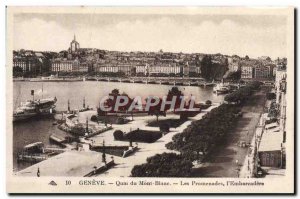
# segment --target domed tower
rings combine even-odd
[[[71,41],[70,46],[70,53],[73,53],[77,51],[80,47],[79,43],[76,41],[76,37],[74,33],[74,39]]]

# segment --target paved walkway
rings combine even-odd
[[[88,151],[69,151],[56,156],[36,164],[16,173],[16,175],[23,176],[35,176],[39,167],[41,176],[82,176],[93,170],[93,167],[101,164],[102,154],[98,152]],[[180,126],[176,128],[171,128],[170,132],[155,142],[150,144],[146,143],[138,143],[139,150],[129,157],[124,158],[116,156],[113,156],[116,166],[104,173],[98,176],[125,177],[130,176],[132,168],[136,165],[146,163],[146,159],[151,156],[165,152],[176,152],[166,149],[165,144],[171,141],[173,136],[178,133],[181,133],[194,120],[200,119],[211,110],[220,104],[216,104],[206,110],[191,118]],[[115,130],[119,129],[126,132],[137,128],[151,130],[159,130],[159,127],[150,127],[146,126],[149,120],[156,120],[155,116],[134,117],[134,121],[124,125],[113,125],[113,129],[105,132],[90,139],[94,141],[97,144],[102,144],[103,140],[105,140],[106,145],[124,146],[130,144],[127,142],[114,140],[113,133]],[[179,119],[179,115],[168,115],[165,117],[160,117],[159,120],[176,118]],[[111,156],[107,155],[107,159]],[[82,119],[86,118],[85,115]],[[92,114],[90,111],[88,114]]]
[[[212,109],[217,107],[218,105],[211,107],[204,112],[199,113],[199,114],[184,123],[180,126],[176,128],[170,128],[171,132],[167,134],[158,140],[154,143],[149,144],[145,143],[139,143],[139,151],[132,155],[128,157],[124,158],[119,158],[114,162],[119,163],[115,167],[100,175],[101,176],[127,177],[131,175],[131,171],[134,166],[145,163],[147,158],[152,156],[166,152],[172,152],[179,153],[176,151],[172,151],[166,148],[165,146],[168,142],[172,141],[172,137],[176,134],[181,133],[187,126],[191,124],[192,120],[200,119]],[[145,127],[147,120],[143,119],[137,119],[132,123],[134,124],[131,128],[134,126],[137,128],[146,129],[151,129],[156,128],[156,130],[159,130],[158,127]],[[165,118],[160,119],[170,119],[175,117],[173,116],[168,116]],[[100,141],[102,139],[101,136],[106,136],[102,133],[99,137]],[[146,116],[153,119],[154,116]],[[120,141],[114,141],[114,143],[120,143]],[[110,140],[113,136],[109,136]],[[122,129],[126,129],[123,126]],[[124,146],[124,142],[122,142]],[[179,117],[180,116],[174,116]]]
[[[64,176],[81,177],[93,170],[94,165],[95,166],[99,167],[101,163],[102,158],[101,153],[90,151],[86,152],[84,151],[68,151],[36,164],[32,166],[20,171],[15,174],[21,176],[37,176],[37,172],[39,167],[41,177],[46,176]]]
[[[246,160],[246,165],[248,165],[246,158],[248,156],[250,149],[247,147],[242,147],[238,146],[239,141],[244,141],[247,143],[251,143],[254,135],[255,130],[260,118],[260,114],[262,113],[265,102],[265,93],[261,91],[251,97],[246,104],[242,107],[243,116],[239,120],[235,129],[228,133],[222,144],[218,145],[204,163],[198,166],[193,172],[193,176],[198,177],[240,177],[240,172]]]

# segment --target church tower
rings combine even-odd
[[[73,53],[77,51],[80,47],[79,43],[76,41],[76,37],[74,33],[74,39],[71,41],[70,46],[70,53]]]

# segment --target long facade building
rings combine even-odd
[[[30,72],[35,72],[37,73],[42,71],[42,61],[37,58],[33,57],[21,57],[19,58],[14,58],[13,61],[13,67],[15,68],[17,67],[21,69],[23,73]]]
[[[130,62],[126,62],[122,63],[118,62],[117,63],[111,62],[109,62],[105,60],[99,60],[94,64],[93,68],[95,72],[111,73],[115,73],[122,72],[127,75],[145,75],[163,74],[167,75],[174,74],[184,74],[188,75],[189,73],[193,73],[200,74],[201,72],[200,67],[198,67],[194,65],[191,66],[187,65],[180,65],[176,63],[168,63],[170,64],[164,63],[160,63],[152,64],[144,63],[136,62],[138,63]]]
[[[273,70],[274,66],[270,65],[265,66],[263,65],[242,65],[241,68],[241,78],[244,79],[253,79],[251,78],[260,79],[265,79],[274,77]]]
[[[88,67],[86,63],[81,63],[77,60],[53,60],[51,63],[51,71],[54,72],[88,72]]]
[[[260,162],[260,166],[264,167],[275,168],[279,168],[284,169],[286,164],[286,152],[285,148],[286,136],[286,103],[287,105],[286,90],[287,86],[286,79],[287,76],[286,71],[286,66],[277,64],[275,83],[275,91],[276,97],[275,101],[276,105],[276,110],[278,113],[276,116],[277,121],[270,124],[265,125],[258,151],[259,158]]]

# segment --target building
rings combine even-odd
[[[126,75],[131,75],[132,70],[133,66],[125,62],[125,63],[112,62],[107,60],[101,60],[103,59],[99,60],[95,63],[94,63],[93,67],[95,72],[104,73],[123,73]]]
[[[240,67],[238,62],[234,62],[228,65],[228,67],[230,72],[235,72],[241,69],[240,68]]]
[[[258,151],[258,155],[260,162],[260,166],[262,167],[266,167],[283,168],[285,160],[284,162],[285,157],[284,152],[283,135],[283,131],[276,132],[268,131],[264,131],[264,132],[261,139],[260,144]]]
[[[74,34],[74,39],[70,42],[70,46],[69,51],[70,53],[74,53],[78,51],[80,49],[80,45],[79,42],[76,41],[76,37]]]
[[[241,68],[241,78],[244,79],[249,79],[253,78],[254,74],[254,71],[253,66],[247,65],[242,65]]]
[[[259,79],[263,79],[270,78],[271,76],[271,74],[270,67],[269,67],[262,65],[258,65],[254,67],[254,74],[253,78]]]
[[[41,72],[42,70],[42,64],[43,64],[42,60],[36,57],[32,56],[27,56],[25,57],[17,57],[13,59],[13,68],[18,67],[23,70],[21,71],[24,73],[29,72],[33,72],[31,73],[37,74]]]
[[[182,69],[183,77],[188,77],[189,75],[189,71],[190,67],[188,62],[186,62],[186,63],[183,67],[182,65],[183,68]]]
[[[179,74],[180,72],[180,66],[176,65],[178,64],[172,63],[158,63],[154,65],[150,65],[148,68],[150,74],[162,74],[170,76],[168,75],[172,74]]]
[[[287,101],[286,96],[286,90],[287,86],[286,81],[286,66],[283,64],[278,64],[276,72],[275,86],[276,102],[276,110],[279,114],[277,116],[277,121],[270,124],[265,125],[265,126],[260,143],[259,147],[258,152],[261,167],[281,168],[285,168],[286,160],[285,144],[286,140],[286,105]]]
[[[268,68],[270,73],[269,76],[270,78],[274,78],[275,77],[275,73],[277,72],[274,72],[274,68],[276,68],[276,65],[272,64],[268,64],[264,66]]]
[[[100,63],[98,62],[94,64],[94,68],[95,72],[106,73],[115,73],[119,72],[119,70],[117,66],[115,65],[114,65],[107,63],[108,64],[104,63]]]
[[[88,72],[89,68],[87,63],[85,62],[81,62],[83,63],[78,63],[74,65],[73,64],[72,72]]]
[[[77,71],[79,70],[79,66],[80,64],[78,60],[53,60],[51,63],[51,71],[54,72],[62,72],[60,71],[67,72],[72,72]]]
[[[136,70],[136,74],[139,75],[145,75],[146,77],[148,70],[148,65],[146,64],[139,64],[141,65],[137,65],[135,66]]]
[[[286,88],[283,87],[286,87],[286,79],[287,76],[286,71],[286,67],[283,65],[278,65],[276,70],[275,81],[276,100],[276,104],[277,103],[279,104],[280,102],[282,91],[284,91],[284,93]],[[285,86],[283,86],[284,84]]]
[[[286,92],[287,88],[286,75],[286,68],[281,66],[277,67],[275,83],[276,104],[277,102],[279,109],[279,120],[280,128],[285,132],[286,111]]]
[[[201,72],[200,67],[199,67],[195,65],[189,65],[189,76],[198,76]]]

